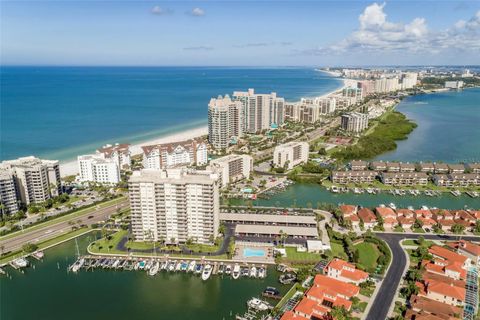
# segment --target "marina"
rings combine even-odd
[[[213,275],[218,275],[230,277],[233,279],[246,278],[254,278],[263,279],[267,277],[267,268],[265,264],[214,261],[203,259],[199,261],[167,257],[151,257],[147,258],[133,257],[99,256],[87,255],[76,258],[74,263],[68,266],[68,272],[78,273],[81,270],[89,271],[97,269],[105,269],[122,271],[145,271],[148,275],[153,276],[160,272],[179,273],[191,273],[200,276],[202,280],[206,281]]]

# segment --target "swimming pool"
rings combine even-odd
[[[266,255],[265,251],[264,249],[260,249],[244,248],[243,251],[243,255],[245,258],[252,257],[265,257]]]

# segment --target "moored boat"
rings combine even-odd
[[[232,274],[233,279],[237,279],[241,276],[240,275],[241,270],[240,265],[236,264],[235,265],[233,269]]]
[[[158,273],[160,266],[160,264],[157,260],[149,270],[148,273],[150,276],[154,276]]]
[[[203,281],[204,279],[204,281],[208,279],[211,275],[212,271],[212,266],[209,264],[208,264],[204,267],[201,277]]]

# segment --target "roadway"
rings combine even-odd
[[[0,246],[3,246],[3,253],[12,252],[21,249],[22,245],[29,243],[38,243],[61,235],[71,231],[72,230],[73,222],[78,226],[78,224],[82,225],[84,224],[90,226],[93,224],[106,220],[120,208],[124,209],[129,207],[128,198],[122,201],[102,208],[93,208],[84,214],[74,216],[69,219],[56,223],[51,224],[54,220],[46,222],[49,224],[42,227],[41,225],[35,226],[32,230],[26,229],[24,231],[20,231],[16,236],[0,241]],[[66,215],[61,218],[67,217]]]
[[[464,240],[476,241],[480,240],[478,236],[464,236],[444,235],[420,234],[376,233],[376,236],[386,242],[390,248],[392,253],[392,260],[390,266],[373,303],[365,320],[371,320],[388,319],[390,307],[396,296],[397,292],[397,288],[403,276],[407,261],[404,251],[400,244],[401,241],[405,239],[416,239],[422,236],[426,239],[431,240],[439,240],[443,241],[448,240],[459,240],[460,238]]]

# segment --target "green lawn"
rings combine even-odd
[[[334,256],[340,258],[344,260],[348,260],[348,257],[346,253],[342,244],[331,242],[331,249]]]
[[[418,242],[417,244],[416,240],[411,239],[407,239],[407,240],[402,241],[402,245],[409,246],[418,246]],[[424,243],[429,247],[434,244],[434,242],[429,240],[424,240]]]
[[[303,252],[297,252],[296,248],[294,247],[285,247],[287,256],[286,257],[282,257],[282,261],[285,262],[293,263],[298,262],[310,262],[314,263],[318,262],[322,259],[321,258],[320,254],[315,253]]]
[[[412,228],[412,231],[415,233],[425,233],[425,231],[421,228]]]
[[[297,291],[302,289],[300,284],[299,283],[295,283],[290,289],[282,298],[276,306],[277,309],[281,309],[283,306]]]
[[[379,256],[379,251],[375,244],[370,243],[366,242],[364,242],[354,246],[358,249],[359,259],[359,263],[363,266],[368,270],[372,270],[376,268],[377,264],[377,260]]]
[[[370,297],[372,296],[375,289],[374,287],[369,287],[367,288],[360,288],[360,294],[366,296],[366,297]]]
[[[215,252],[219,250],[220,246],[216,245],[200,244],[188,244],[190,245],[186,245],[186,247],[194,252],[203,252],[207,253],[211,252]]]
[[[5,240],[14,237],[23,232],[32,231],[61,222],[66,221],[79,216],[85,215],[92,212],[96,211],[96,206],[103,208],[117,203],[126,200],[123,196],[115,199],[104,202],[95,206],[89,207],[84,209],[80,209],[74,212],[60,217],[49,220],[48,221],[31,226],[26,226],[23,231],[17,231],[4,236],[0,238],[0,240]]]

